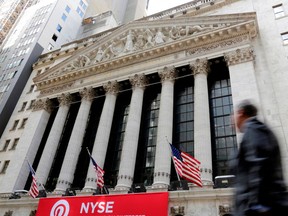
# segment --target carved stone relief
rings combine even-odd
[[[198,34],[206,31],[223,27],[223,23],[218,25],[204,25],[182,26],[174,26],[162,28],[143,29],[133,30],[129,30],[120,36],[100,46],[94,50],[87,54],[81,55],[75,60],[63,69],[61,71],[69,71],[84,67],[89,65],[93,65],[103,61],[107,60],[137,51],[146,49],[160,45],[164,43],[173,41],[181,39],[189,36]],[[55,76],[55,74],[52,75]]]
[[[52,103],[48,98],[44,99],[40,99],[36,101],[33,105],[33,111],[46,110],[47,112],[51,113],[53,104]]]
[[[133,87],[133,88],[137,87],[141,88],[145,88],[145,87],[148,83],[146,76],[143,74],[136,74],[133,76],[129,77],[129,80],[131,84]]]
[[[103,87],[107,94],[111,94],[116,95],[119,91],[119,85],[117,81],[110,81],[108,82],[104,84],[103,83]]]
[[[252,48],[250,47],[242,49],[238,49],[234,51],[227,53],[224,54],[225,59],[228,65],[233,65],[249,61],[253,61],[255,58],[254,52]]]
[[[208,75],[209,71],[210,71],[210,67],[207,59],[196,59],[190,66],[193,72],[193,74],[194,76],[198,74],[203,74]]]

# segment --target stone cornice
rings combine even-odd
[[[200,22],[200,18],[192,19],[187,27],[187,19],[176,19],[174,25],[164,20],[161,20],[155,24],[153,20],[150,28],[153,32],[154,39],[158,33],[171,33],[175,40],[169,40],[165,34],[167,40],[162,42],[161,37],[158,44],[154,41],[154,46],[133,50],[127,44],[129,33],[133,29],[133,34],[139,35],[147,30],[139,25],[142,23],[147,25],[147,22],[139,21],[123,27],[116,30],[115,34],[110,34],[107,38],[99,41],[97,46],[91,46],[79,52],[78,56],[68,59],[33,79],[42,95],[51,93],[51,91],[56,92],[66,89],[72,88],[75,81],[107,71],[145,61],[177,52],[186,51],[186,55],[194,55],[194,53],[199,53],[199,49],[203,49],[203,46],[212,50],[219,48],[219,44],[226,44],[226,46],[234,45],[245,40],[249,41],[257,36],[257,26],[255,13],[248,13],[244,14],[234,15],[221,16],[203,17],[199,29],[195,23]],[[107,41],[112,42],[124,40],[125,48],[119,55],[115,55],[105,60],[97,60],[97,49],[102,46],[108,46]],[[162,23],[163,28],[157,27]],[[216,19],[218,24],[214,25]],[[146,40],[146,45],[150,46]],[[240,18],[243,18],[242,23]],[[116,33],[118,33],[118,38]]]

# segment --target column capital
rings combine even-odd
[[[108,82],[104,84],[103,83],[103,87],[107,95],[108,94],[117,95],[119,91],[119,83],[116,81],[110,81]]]
[[[137,87],[144,89],[145,87],[148,83],[148,81],[145,75],[143,74],[136,74],[133,76],[129,77],[129,80],[131,84],[133,87],[133,89]]]
[[[52,107],[53,105],[50,99],[46,98],[44,99],[40,99],[35,102],[32,109],[33,113],[35,111],[44,110],[48,112],[49,113],[53,112],[52,111]]]
[[[159,75],[161,79],[161,82],[168,81],[173,81],[173,83],[177,75],[177,71],[176,71],[175,67],[164,67],[163,70],[158,72]]]
[[[80,95],[82,99],[83,100],[92,101],[93,97],[94,99],[95,93],[95,92],[93,88],[91,87],[86,88],[86,86],[84,89],[80,90]]]
[[[59,102],[60,107],[61,106],[69,106],[73,100],[73,98],[70,93],[63,93],[57,98]]]
[[[203,58],[205,59],[197,59],[193,62],[190,65],[191,70],[192,68],[192,72],[194,76],[198,74],[203,74],[208,75],[208,74],[210,70],[209,63],[207,59],[208,58]]]
[[[254,50],[250,47],[247,48],[239,49],[226,53],[224,53],[224,57],[227,63],[227,65],[234,65],[250,61],[254,61],[255,57],[254,52]]]

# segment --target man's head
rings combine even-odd
[[[241,128],[244,123],[248,118],[253,117],[257,115],[257,109],[255,105],[253,104],[248,100],[244,100],[238,104],[237,109],[235,113],[236,126],[241,132]]]

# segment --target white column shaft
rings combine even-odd
[[[205,181],[211,183],[212,181],[212,156],[211,143],[210,122],[209,103],[208,92],[207,79],[207,75],[204,73],[200,73],[195,75],[195,80],[194,103],[194,150],[195,148],[194,154],[195,158],[201,162],[202,173],[201,171],[201,178],[204,184]]]
[[[115,107],[116,99],[116,95],[112,94],[106,94],[106,97],[101,116],[96,136],[92,153],[92,155],[97,164],[103,169],[109,140],[111,129]],[[94,169],[92,163],[90,163],[89,166],[85,188],[90,188],[95,189],[96,187],[96,174]]]
[[[90,109],[92,102],[89,100],[82,100],[76,119],[74,125],[70,138],[61,169],[59,176],[57,185],[55,190],[58,191],[63,191],[70,187],[72,183],[74,174],[76,167],[79,155],[81,150],[81,146],[85,132],[86,127]]]
[[[121,157],[121,161],[119,171],[118,180],[116,188],[121,189],[127,189],[131,187],[133,180],[135,166],[137,151],[139,135],[140,126],[143,100],[144,89],[140,87],[135,87],[133,91],[130,105],[129,114],[126,127],[125,134],[122,151]]]
[[[53,124],[46,142],[46,144],[41,157],[36,173],[38,183],[45,185],[52,165],[61,136],[66,119],[69,110],[69,106],[60,106],[59,108]]]
[[[170,185],[171,156],[171,152],[169,144],[167,141],[172,142],[173,124],[173,111],[174,89],[174,81],[170,80],[165,80],[167,81],[162,82],[162,86],[160,104],[158,124],[156,152],[155,160],[154,175],[154,181],[153,186],[161,186]]]

